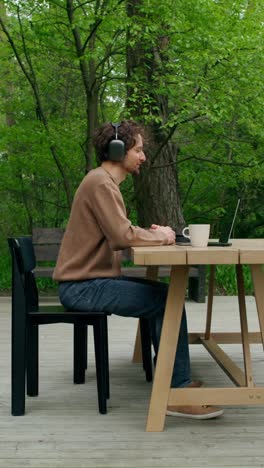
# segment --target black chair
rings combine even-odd
[[[109,398],[109,368],[108,347],[107,314],[98,311],[90,312],[66,311],[61,305],[49,306],[39,306],[38,291],[33,271],[36,265],[34,250],[31,237],[8,238],[9,246],[12,258],[12,341],[11,350],[12,356],[11,360],[12,372],[11,378],[12,410],[12,415],[23,415],[25,411],[25,387],[27,382],[27,395],[32,396],[38,396],[38,368],[39,364],[38,351],[39,346],[38,329],[39,325],[55,323],[69,323],[73,324],[74,373],[73,377],[74,383],[84,383],[87,364],[87,325],[93,325],[99,412],[103,414],[107,413],[107,398]],[[143,364],[147,380],[151,382],[152,378],[151,345],[148,319],[141,319],[142,346]]]

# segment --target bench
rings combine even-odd
[[[51,278],[53,273],[54,267],[58,254],[62,238],[64,234],[64,229],[60,228],[33,228],[32,237],[35,251],[37,266],[35,270],[36,277],[44,277]],[[190,268],[189,277],[188,295],[189,299],[193,300],[200,303],[205,302],[205,293],[206,271],[204,265],[198,265]],[[143,278],[146,276],[146,267],[136,266],[122,266],[122,275]],[[163,266],[159,268],[159,278],[170,277],[170,267]],[[129,249],[123,251],[123,260],[130,260]],[[53,265],[48,266],[45,264],[53,262]]]

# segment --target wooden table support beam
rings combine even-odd
[[[233,382],[236,386],[245,386],[245,375],[243,372],[231,359],[218,345],[212,338],[208,340],[201,338],[201,342],[207,350],[215,360],[221,368]]]
[[[241,332],[210,332],[210,336],[216,343],[221,344],[242,344]],[[204,332],[189,332],[189,344],[201,344],[200,338],[206,339],[205,338]],[[262,343],[262,337],[260,332],[249,332],[248,335],[250,343],[255,344]]]
[[[219,388],[189,388],[171,389],[170,391],[168,403],[170,405],[258,405],[264,403],[264,388],[252,387],[254,388],[241,387],[227,388],[225,387]]]

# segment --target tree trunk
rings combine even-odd
[[[169,225],[175,229],[179,234],[185,225],[183,216],[179,194],[179,187],[177,174],[175,170],[175,164],[177,147],[169,141],[162,150],[159,150],[160,146],[159,136],[150,124],[148,128],[150,135],[151,143],[148,144],[146,153],[147,161],[141,168],[141,175],[134,177],[134,185],[135,189],[138,215],[138,221],[141,226],[149,227],[152,223],[163,225]],[[154,164],[153,157],[157,154]]]
[[[83,150],[84,152],[86,166],[85,171],[88,172],[92,169],[93,144],[92,139],[94,131],[98,121],[98,87],[96,81],[96,66],[93,58],[88,53],[88,57],[84,56],[87,46],[90,53],[94,52],[96,35],[97,24],[95,19],[95,24],[91,25],[87,39],[84,42],[81,38],[80,29],[75,20],[74,14],[75,10],[73,0],[66,0],[68,19],[70,23],[75,45],[76,53],[79,60],[79,64],[86,98],[86,113],[87,117],[86,134],[86,138]]]
[[[147,124],[148,142],[145,146],[147,161],[142,167],[140,176],[134,176],[134,183],[138,214],[138,221],[140,225],[147,227],[152,223],[172,226],[179,234],[185,224],[182,211],[178,178],[176,167],[177,159],[177,145],[171,141],[171,136],[168,130],[161,129],[161,125],[156,124],[155,120],[166,122],[168,115],[168,99],[166,95],[157,93],[153,90],[159,89],[157,82],[162,81],[162,75],[163,63],[166,59],[166,49],[168,41],[166,36],[156,36],[156,44],[148,43],[142,27],[143,34],[138,34],[136,44],[135,38],[130,36],[130,30],[128,31],[127,62],[127,104],[131,117],[141,122],[144,114],[144,102],[148,96],[149,110]],[[138,10],[143,0],[128,0],[127,5],[127,13],[134,23],[141,24],[143,16]],[[149,114],[153,115],[153,123],[149,123]],[[136,103],[135,100],[135,87],[136,89]]]

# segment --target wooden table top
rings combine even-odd
[[[133,262],[138,265],[170,265],[219,264],[264,264],[264,239],[234,239],[231,246],[227,247],[210,247],[196,248],[189,245],[152,246],[146,247],[131,247]]]

